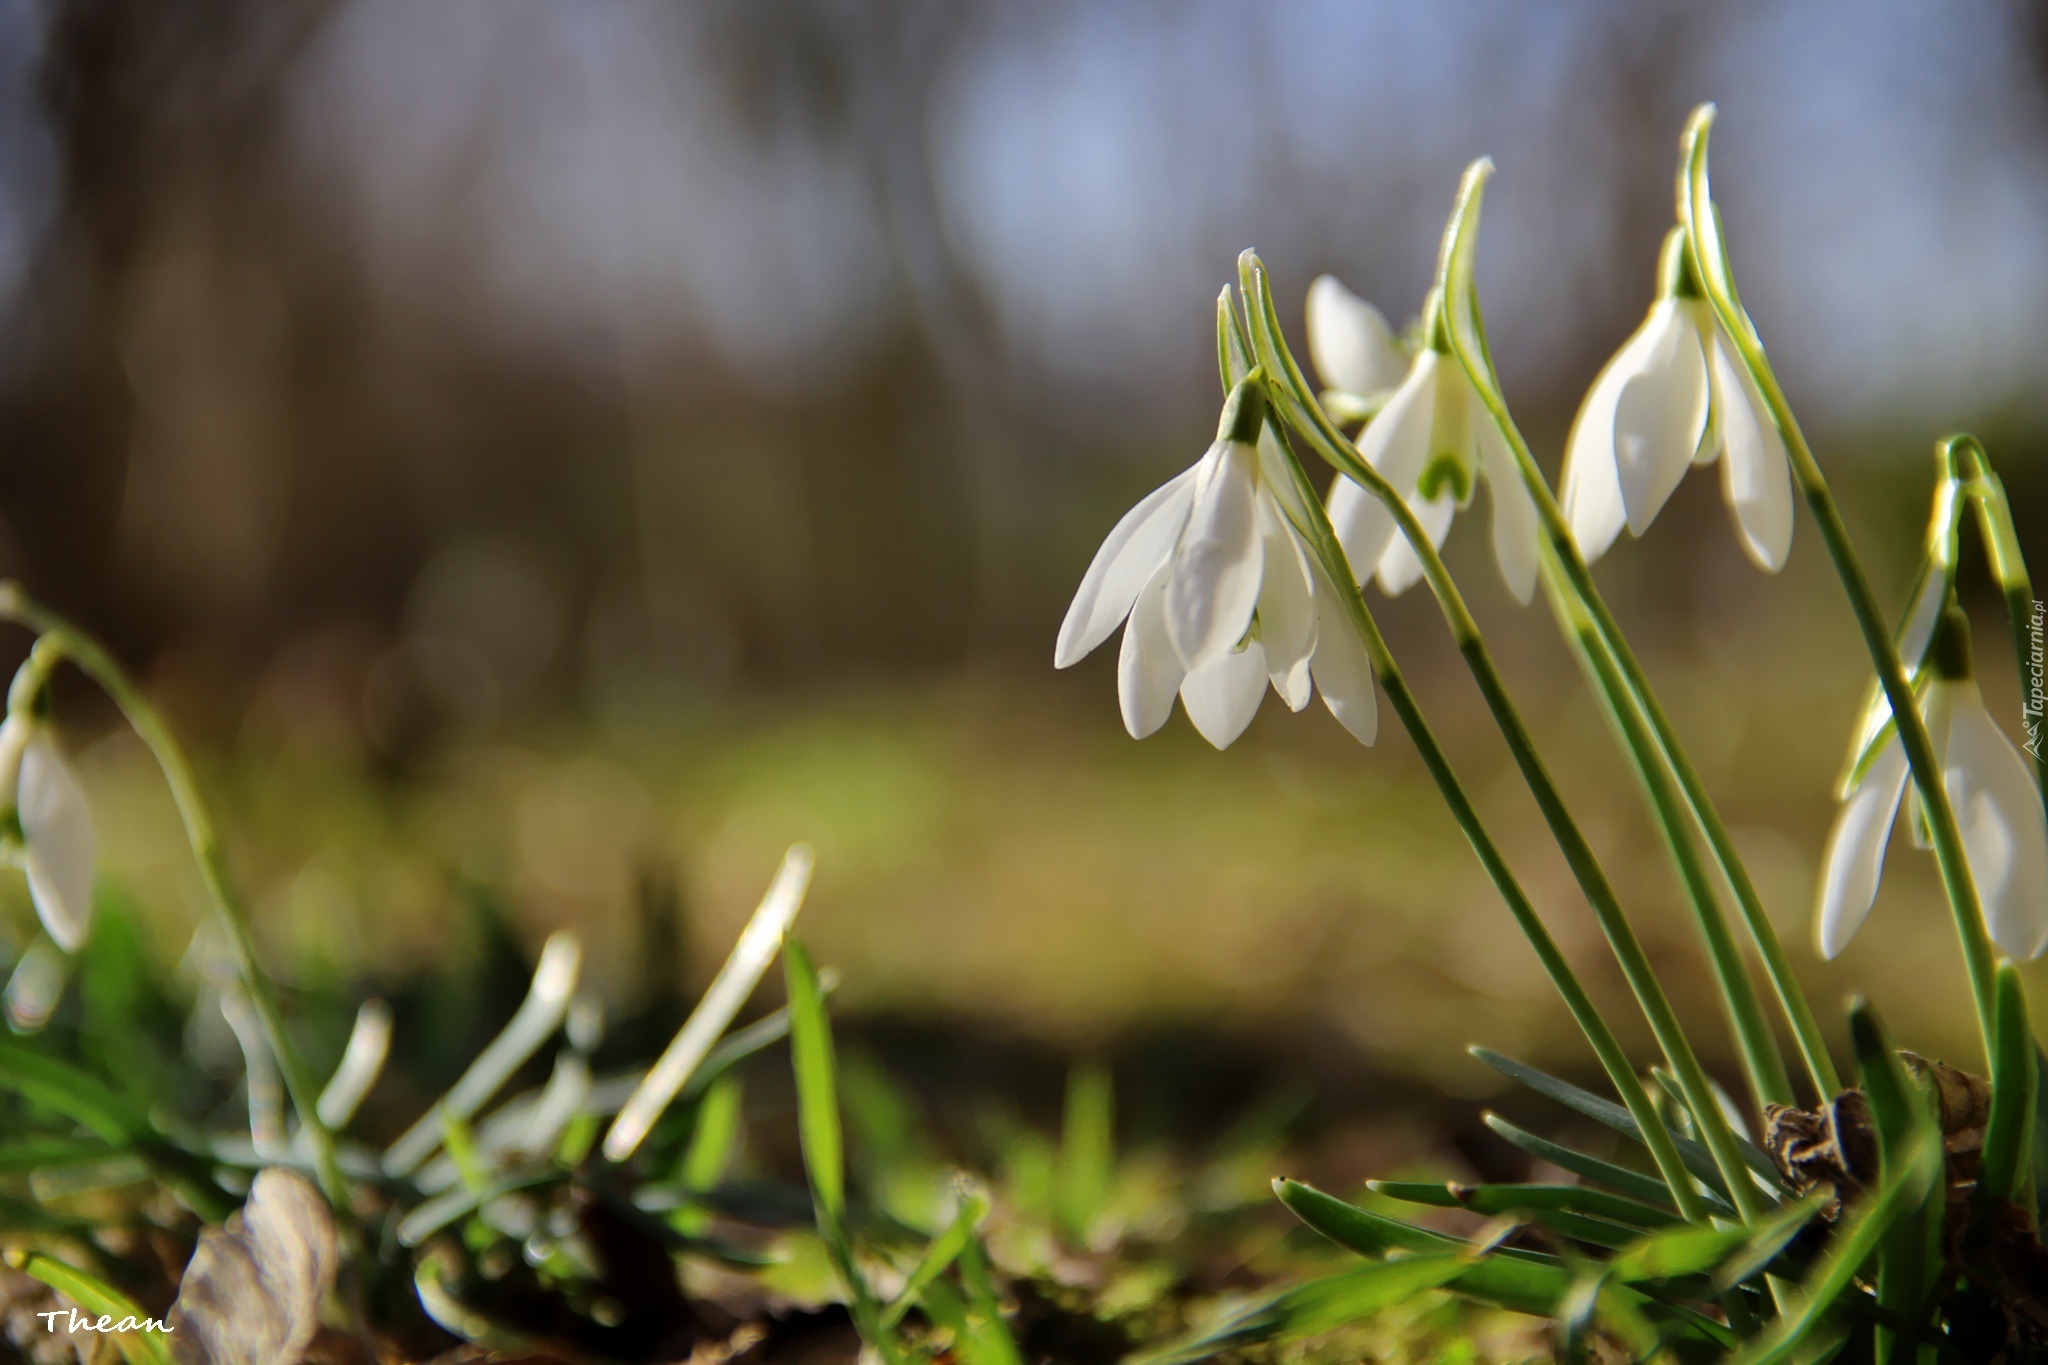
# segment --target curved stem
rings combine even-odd
[[[1764,353],[1761,342],[1735,292],[1708,183],[1706,153],[1714,106],[1704,105],[1694,112],[1686,132],[1679,205],[1696,266],[1720,325],[1747,368],[1783,438],[1794,475],[1837,572],[1888,701],[1925,815],[1939,870],[1957,930],[1987,1057],[1993,1052],[1995,1034],[1995,956],[1937,756],[1895,644],[1823,474]]]
[[[1331,584],[1346,584],[1338,590],[1350,622],[1365,646],[1375,676],[1486,873],[1528,941],[1636,1123],[1682,1217],[1695,1224],[1708,1222],[1708,1213],[1668,1131],[1619,1042],[1548,931],[1485,826],[1430,727],[1368,609],[1319,499],[1276,424],[1268,417],[1287,459],[1308,524],[1296,526],[1308,541]]]
[[[1445,299],[1452,346],[1479,396],[1507,442],[1543,525],[1539,546],[1547,566],[1560,575],[1590,619],[1620,676],[1595,680],[1617,718],[1630,717],[1649,730],[1655,746],[1631,755],[1639,761],[1647,754],[1679,790],[1738,906],[1816,1094],[1824,1101],[1842,1088],[1814,1014],[1769,916],[1711,796],[1657,698],[1645,671],[1597,588],[1550,487],[1506,405],[1492,361],[1469,271],[1475,245],[1479,199],[1489,167],[1483,162],[1468,173],[1441,252],[1439,287]],[[1744,1053],[1765,1057],[1763,1075],[1773,1080],[1773,1093],[1758,1093],[1759,1102],[1790,1103],[1789,1082],[1780,1090],[1774,1082],[1784,1069],[1740,959],[1727,960],[1714,945],[1730,940],[1726,917],[1712,895],[1691,898]],[[1676,828],[1666,830],[1667,844],[1682,841],[1685,836]],[[1561,616],[1560,625],[1569,638],[1577,629]]]
[[[1416,553],[1455,642],[1576,880],[1587,898],[1660,1047],[1680,1083],[1685,1100],[1745,1222],[1754,1221],[1762,1209],[1758,1193],[1706,1075],[1604,871],[1548,771],[1492,659],[1479,628],[1429,536],[1397,491],[1375,470],[1364,463],[1315,402],[1297,363],[1282,343],[1262,267],[1248,251],[1240,263],[1242,289],[1250,312],[1253,338],[1274,405],[1327,462],[1353,478],[1387,507]]]
[[[1633,702],[1615,656],[1585,610],[1571,597],[1553,565],[1546,563],[1545,591],[1570,643],[1600,698],[1656,817],[1657,826],[1667,854],[1679,876],[1722,990],[1731,1029],[1740,1049],[1746,1079],[1760,1114],[1766,1105],[1790,1106],[1794,1101],[1783,1060],[1763,1018],[1748,971],[1725,917],[1719,914],[1712,887],[1689,835],[1687,812],[1638,707]]]
[[[69,657],[109,695],[153,755],[171,791],[205,887],[232,946],[241,977],[312,1147],[318,1179],[338,1221],[351,1217],[346,1186],[335,1157],[333,1137],[317,1113],[318,1092],[288,1034],[275,993],[258,960],[246,910],[228,874],[224,853],[186,757],[164,719],[126,672],[103,647],[54,612],[29,598],[18,584],[0,582],[0,618],[29,628]]]

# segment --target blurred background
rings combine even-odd
[[[1486,1092],[1469,1040],[1583,1071],[1566,1019],[1395,729],[1362,751],[1321,711],[1265,713],[1221,756],[1180,721],[1140,746],[1118,724],[1112,650],[1056,675],[1052,635],[1095,545],[1128,504],[1200,453],[1216,421],[1213,302],[1245,245],[1264,253],[1295,336],[1307,282],[1332,270],[1399,323],[1418,307],[1460,169],[1494,156],[1479,279],[1510,399],[1551,470],[1584,387],[1648,306],[1682,119],[1698,99],[1720,101],[1715,180],[1746,296],[1889,602],[1911,575],[1937,434],[1978,431],[2009,481],[2038,577],[2048,577],[2048,8],[2009,3],[1558,4],[617,3],[361,0],[0,0],[0,569],[111,641],[196,742],[276,968],[296,985],[389,991],[576,926],[617,1009],[674,1010],[706,978],[792,839],[818,848],[806,934],[844,976],[841,1007],[934,1049],[957,1033],[1056,1051],[1136,1049],[1223,1095],[1256,1063],[1303,1068],[1304,1083]],[[1840,963],[1815,960],[1806,918],[1863,655],[1809,523],[1775,580],[1742,559],[1711,476],[1689,480],[1647,543],[1624,542],[1599,568],[1822,1003],[1864,989],[1911,1046],[1967,1057],[1965,990],[1927,857],[1901,848],[1870,926]],[[1514,607],[1469,521],[1450,544],[1490,638],[1673,985],[1725,1063],[1692,930],[1627,776],[1545,614]],[[1628,1010],[1592,924],[1422,593],[1374,606],[1517,867],[1618,1018]],[[59,699],[100,818],[110,898],[159,961],[177,962],[203,909],[166,795],[109,709],[72,676]],[[1995,714],[2018,718],[2004,624],[1975,559],[1965,577]],[[13,881],[4,924],[18,952],[33,922]]]

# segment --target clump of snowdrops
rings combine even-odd
[[[1088,570],[1059,635],[1055,663],[1067,667],[1123,628],[1117,683],[1125,726],[1140,739],[1167,722],[1177,697],[1197,731],[1220,749],[1245,730],[1268,686],[1297,712],[1317,693],[1350,734],[1371,745],[1382,692],[1511,915],[1536,952],[1614,1090],[1598,1096],[1480,1047],[1479,1061],[1625,1136],[1644,1159],[1617,1163],[1487,1117],[1496,1133],[1571,1180],[1505,1185],[1371,1182],[1386,1199],[1486,1215],[1481,1236],[1457,1239],[1283,1178],[1277,1196],[1307,1225],[1365,1261],[1220,1324],[1189,1352],[1290,1334],[1434,1289],[1552,1319],[1562,1351],[1674,1360],[2020,1360],[2048,1353],[2048,1253],[2042,1246],[2041,1064],[2015,964],[2048,948],[2048,817],[2043,808],[2038,616],[2003,491],[1983,446],[1966,435],[1941,440],[1923,567],[1896,628],[1889,626],[1737,289],[1709,186],[1707,105],[1684,131],[1674,225],[1664,243],[1649,316],[1601,372],[1577,413],[1555,493],[1507,408],[1490,353],[1472,269],[1488,160],[1469,167],[1442,240],[1435,279],[1404,342],[1373,307],[1327,276],[1310,290],[1306,327],[1320,392],[1287,348],[1262,261],[1248,250],[1216,306],[1223,416],[1208,452],[1119,521]],[[1717,463],[1736,538],[1759,569],[1777,572],[1791,549],[1797,491],[1833,564],[1877,675],[1853,732],[1814,910],[1817,948],[1834,957],[1870,912],[1901,806],[1916,845],[1934,853],[1972,994],[1984,1055],[1938,1062],[1896,1049],[1870,1003],[1851,1004],[1852,1069],[1840,1071],[1736,847],[1590,569],[1625,528],[1642,537],[1687,472]],[[1629,762],[1698,931],[1743,1072],[1740,1100],[1713,1084],[1600,861],[1555,782],[1438,547],[1483,486],[1501,579],[1522,604],[1541,592]],[[1390,596],[1425,582],[1646,1021],[1660,1055],[1644,1076],[1582,985],[1462,785],[1371,613],[1367,582]],[[2027,704],[2017,745],[1984,707],[1955,579],[1963,516],[1973,516],[2006,607]],[[1335,470],[1319,488],[1308,460]],[[1765,978],[1759,992],[1741,937]]]

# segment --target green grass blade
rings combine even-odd
[[[880,1321],[884,1328],[894,1328],[909,1310],[918,1303],[926,1288],[958,1258],[974,1235],[976,1227],[987,1209],[986,1201],[977,1198],[964,1200],[950,1225],[931,1242],[906,1279],[903,1289],[881,1314]]]
[[[842,1130],[838,1108],[834,1046],[815,969],[800,942],[785,940],[784,955],[791,1020],[792,1063],[796,1082],[802,1150],[813,1194],[821,1213],[835,1225],[843,1224],[845,1209],[845,1172]]]
[[[1442,1286],[1469,1265],[1462,1253],[1448,1252],[1371,1264],[1311,1280],[1232,1313],[1198,1333],[1126,1360],[1125,1365],[1196,1365],[1226,1352],[1265,1342],[1284,1334],[1309,1335],[1355,1321]]]
[[[891,1363],[902,1357],[893,1332],[882,1326],[880,1306],[855,1259],[846,1226],[845,1161],[842,1124],[838,1106],[835,1051],[819,976],[802,944],[793,938],[784,938],[782,948],[789,1003],[791,1052],[797,1095],[800,1142],[817,1217],[818,1230],[833,1264],[849,1292],[851,1310],[861,1337]]]
[[[963,1353],[973,1365],[1024,1365],[1024,1357],[1002,1314],[989,1257],[979,1235],[975,1233],[969,1236],[959,1258],[961,1278],[967,1290],[969,1311]]]
[[[1110,1192],[1114,1161],[1114,1102],[1110,1072],[1098,1065],[1079,1065],[1070,1072],[1054,1190],[1055,1209],[1066,1237],[1076,1246],[1085,1246]]]
[[[1992,1060],[1992,1101],[1985,1135],[1978,1189],[1981,1198],[2015,1202],[2030,1179],[2036,1105],[2039,1100],[2039,1075],[2023,988],[2015,965],[2008,961],[2000,964],[1997,980],[1995,1045]]]
[[[8,1263],[69,1298],[88,1313],[120,1321],[126,1319],[140,1324],[152,1320],[125,1294],[94,1275],[71,1266],[42,1252],[10,1253]],[[129,1365],[175,1365],[163,1334],[147,1330],[133,1330],[116,1333],[114,1340]]]
[[[711,1086],[698,1106],[689,1144],[684,1153],[678,1171],[679,1180],[686,1188],[707,1189],[714,1187],[723,1176],[739,1140],[744,1092],[742,1083],[735,1078],[727,1078]]]

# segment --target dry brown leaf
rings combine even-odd
[[[171,1349],[182,1365],[297,1365],[319,1327],[319,1308],[335,1277],[338,1255],[334,1228],[327,1204],[311,1183],[293,1171],[273,1166],[258,1174],[243,1209],[222,1226],[203,1231],[169,1316]]]

